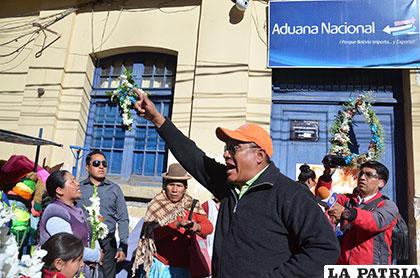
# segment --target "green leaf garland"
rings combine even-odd
[[[357,168],[366,161],[373,160],[378,160],[384,152],[383,128],[373,109],[371,104],[373,100],[371,91],[359,96],[343,104],[342,110],[338,114],[330,130],[331,138],[330,140],[331,146],[329,153],[333,155],[337,155],[344,158],[348,167]],[[348,133],[349,133],[353,118],[357,114],[362,114],[370,128],[371,138],[367,152],[360,154],[352,153],[349,148],[351,141]]]

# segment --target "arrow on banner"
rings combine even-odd
[[[393,32],[395,32],[407,30],[413,27],[413,24],[409,24],[407,25],[394,27],[390,27],[388,24],[383,30],[385,33],[390,34]]]

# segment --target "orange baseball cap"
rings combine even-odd
[[[219,140],[226,142],[231,140],[235,140],[243,142],[252,142],[258,145],[262,149],[263,149],[271,159],[273,152],[272,140],[268,132],[264,130],[261,126],[254,124],[245,124],[234,130],[230,130],[225,128],[218,127],[216,130],[216,135]]]

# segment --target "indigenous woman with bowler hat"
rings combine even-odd
[[[161,278],[171,277],[184,278],[192,277],[189,270],[190,256],[190,247],[192,243],[192,235],[195,233],[202,236],[206,236],[212,232],[213,227],[199,203],[194,208],[192,218],[189,217],[193,201],[192,197],[186,193],[187,187],[187,181],[191,177],[179,163],[169,165],[168,172],[163,174],[163,188],[162,192],[156,195],[149,204],[145,216],[142,231],[136,252],[135,260],[133,266],[133,272],[137,271],[137,277]]]

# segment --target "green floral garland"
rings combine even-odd
[[[131,110],[133,109],[134,105],[138,99],[137,93],[133,90],[135,89],[150,96],[148,92],[143,91],[136,83],[133,78],[131,71],[125,70],[119,77],[119,85],[116,89],[111,92],[106,93],[110,98],[110,100],[118,105],[123,122],[123,126],[131,131],[134,120],[132,116]]]
[[[371,160],[378,160],[384,151],[383,128],[372,107],[371,103],[373,100],[371,92],[361,95],[354,99],[352,99],[344,104],[342,109],[337,116],[330,130],[331,137],[330,142],[331,143],[330,154],[340,156],[344,158],[347,166],[349,167],[356,168],[365,162]],[[369,126],[371,133],[371,140],[367,152],[360,154],[352,153],[349,148],[351,141],[348,133],[349,133],[353,118],[357,114],[362,114]]]

